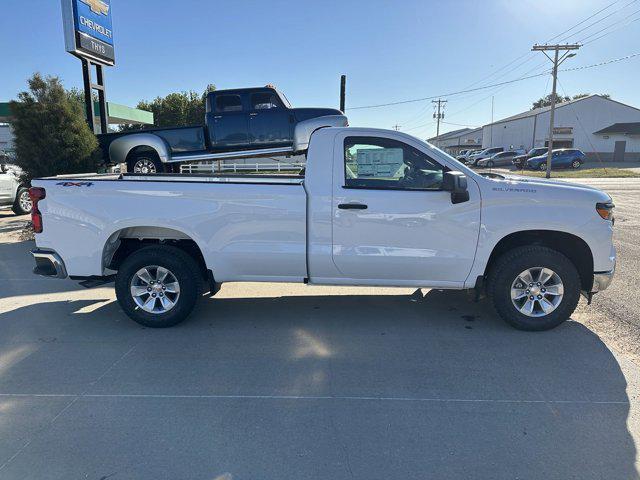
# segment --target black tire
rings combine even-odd
[[[156,154],[148,152],[132,155],[127,161],[127,173],[134,173],[145,174],[162,173],[165,171],[164,166]]]
[[[571,165],[573,169],[579,169],[583,163],[578,160],[574,160]]]
[[[19,187],[17,191],[16,196],[12,209],[13,213],[17,215],[25,215],[31,213],[31,208],[26,209],[26,204],[23,208],[23,201],[21,201],[21,196],[28,195],[28,188],[24,187]],[[29,205],[31,202],[29,199]]]
[[[517,329],[528,331],[542,331],[554,328],[569,318],[577,307],[581,288],[580,276],[574,264],[565,256],[559,252],[546,247],[537,246],[517,247],[505,253],[497,260],[490,272],[487,284],[487,290],[499,315],[508,323]],[[544,267],[552,270],[559,276],[564,288],[564,294],[555,309],[546,315],[537,317],[528,316],[516,308],[511,298],[511,287],[521,273],[525,270],[537,267]]]
[[[493,168],[494,166],[494,162],[490,160],[486,163],[486,166],[489,168]]]
[[[538,168],[542,171],[546,171],[547,167],[547,164],[548,163],[544,162],[540,164]]]
[[[196,261],[184,251],[172,246],[158,245],[144,247],[129,255],[120,266],[116,277],[115,286],[118,302],[126,314],[136,322],[147,327],[162,328],[173,326],[183,321],[192,311],[201,292],[202,284],[202,273]],[[137,304],[131,292],[132,282],[136,273],[145,267],[154,267],[156,266],[163,267],[171,272],[179,284],[179,294],[173,307],[162,313],[153,313],[145,311]]]

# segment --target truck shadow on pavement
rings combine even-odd
[[[180,404],[192,396],[227,402],[244,412],[246,398],[270,402],[268,408],[278,410],[277,402],[287,402],[287,422],[281,428],[316,439],[306,446],[313,451],[334,442],[336,434],[349,452],[351,470],[356,478],[388,477],[455,478],[639,478],[635,469],[636,445],[627,426],[630,406],[625,375],[617,359],[595,333],[572,320],[552,331],[536,333],[519,332],[504,324],[485,301],[474,305],[463,292],[430,291],[427,295],[323,295],[204,299],[189,320],[171,329],[146,329],[127,319],[112,298],[35,303],[0,312],[0,393],[64,393],[108,396],[184,396],[172,410],[181,419]],[[170,440],[199,453],[191,471],[210,472],[223,467],[215,462],[223,432],[212,428],[207,434],[215,441],[199,443],[189,435],[191,417],[186,416],[184,429],[167,431],[154,422],[158,435],[174,435]],[[80,433],[55,444],[57,451],[72,453],[88,437],[100,435],[113,418],[96,413],[88,427],[80,419],[71,423]],[[269,445],[273,439],[248,426],[238,417],[235,433],[245,428],[254,433],[232,435],[239,443],[223,440],[230,452],[246,448],[247,441],[256,451]],[[159,451],[142,448],[136,461],[148,465],[159,460]],[[144,411],[136,408],[137,414],[125,421],[142,432],[147,425]],[[323,426],[330,416],[335,425],[330,439]],[[632,365],[623,365],[630,379],[637,374]],[[316,451],[317,467],[329,460]],[[109,441],[118,445],[118,434],[111,429]],[[144,434],[128,430],[142,445]],[[20,348],[28,348],[23,356],[13,354]],[[276,462],[289,462],[283,452]],[[0,461],[8,453],[0,448]]]

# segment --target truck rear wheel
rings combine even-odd
[[[559,252],[546,247],[537,246],[517,247],[502,255],[496,262],[489,275],[488,284],[488,292],[499,315],[508,323],[519,330],[536,331],[549,330],[561,324],[571,316],[578,304],[581,286],[579,274],[576,268],[568,258]]]
[[[192,257],[181,249],[171,246],[159,245],[144,247],[134,252],[123,262],[118,271],[115,283],[116,293],[119,304],[130,318],[142,325],[155,328],[170,327],[183,321],[193,310],[201,289],[201,273],[198,265]]]
[[[164,166],[158,157],[151,153],[141,153],[134,156],[127,161],[127,173],[146,174],[162,173],[164,170]]]

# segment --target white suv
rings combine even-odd
[[[24,215],[30,213],[32,203],[29,194],[28,189],[20,183],[20,176],[21,172],[20,168],[14,165],[4,163],[0,163],[0,208],[10,206],[16,215]]]

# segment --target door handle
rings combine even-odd
[[[249,115],[252,117],[254,117],[258,115],[257,113],[250,113]]]
[[[222,117],[221,115],[217,115],[212,118],[216,119],[221,119]]]
[[[343,209],[362,210],[366,209],[369,207],[367,205],[358,203],[348,203],[344,204],[339,204],[338,207],[339,209]]]

